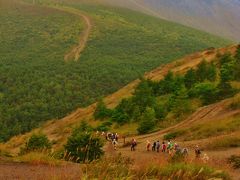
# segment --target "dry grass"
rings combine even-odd
[[[238,136],[228,136],[218,139],[215,140],[210,142],[207,146],[206,144],[206,149],[213,150],[218,150],[231,148],[235,148],[240,147],[240,137],[238,133]]]
[[[53,166],[62,165],[66,162],[59,160],[55,159],[52,155],[47,152],[31,152],[26,154],[25,154],[21,156],[15,157],[14,160],[15,162],[30,163],[28,164],[39,165],[49,165]]]
[[[234,117],[227,119],[222,119],[215,121],[205,122],[198,125],[193,126],[189,128],[188,133],[185,133],[185,140],[193,140],[207,138],[214,136],[222,135],[231,133],[239,130],[240,124],[240,116],[236,117]]]
[[[163,162],[146,162],[136,165],[132,159],[122,157],[121,154],[117,156],[105,158],[99,161],[96,161],[86,166],[83,171],[84,177],[87,179],[105,179],[107,180],[114,179],[117,177],[120,179],[194,179],[203,179],[216,178],[229,179],[229,176],[225,172],[221,171],[217,171],[203,164],[198,163],[198,164],[187,162],[189,163],[168,163],[167,161]]]
[[[240,93],[236,95],[233,97],[233,100],[231,104],[230,103],[230,108],[233,109],[240,109]]]

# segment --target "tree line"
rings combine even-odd
[[[95,119],[104,121],[102,125],[98,127],[101,130],[106,130],[114,123],[121,125],[131,122],[137,122],[139,126],[137,130],[140,134],[147,133],[155,129],[159,123],[164,121],[167,116],[171,115],[175,118],[179,118],[194,111],[193,100],[198,100],[202,103],[199,106],[210,104],[232,96],[240,91],[231,86],[231,82],[236,81],[240,81],[240,45],[235,56],[228,53],[222,55],[218,54],[217,57],[217,61],[209,63],[204,60],[195,68],[190,69],[183,75],[175,74],[170,71],[164,78],[164,79],[157,82],[145,79],[141,79],[140,83],[133,94],[131,98],[124,99],[113,109],[108,109],[101,99],[98,103],[94,115]]]

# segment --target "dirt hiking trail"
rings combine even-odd
[[[90,34],[92,27],[92,23],[90,17],[89,17],[82,12],[74,8],[63,6],[54,6],[50,8],[54,8],[61,11],[67,12],[67,13],[79,16],[84,22],[85,29],[83,30],[84,31],[80,34],[79,41],[78,45],[73,47],[69,52],[65,54],[64,59],[66,61],[72,60],[77,61],[78,61],[80,57],[82,52],[85,48],[90,35]]]

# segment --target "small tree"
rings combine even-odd
[[[197,67],[196,74],[197,79],[199,82],[203,82],[206,78],[208,69],[207,63],[204,59]]]
[[[134,93],[133,99],[133,103],[134,103],[139,106],[140,112],[143,112],[146,108],[148,106],[152,106],[154,104],[155,100],[155,97],[154,99],[152,88],[151,88],[146,80],[143,80],[136,89]]]
[[[112,121],[117,123],[121,125],[125,124],[125,123],[129,122],[129,118],[127,114],[123,112],[116,110],[112,113],[112,118],[111,116]]]
[[[96,109],[94,113],[94,117],[95,119],[99,119],[102,120],[111,116],[111,110],[107,108],[103,101],[104,100],[100,100],[97,104],[97,105]]]
[[[220,57],[220,64],[221,66],[232,61],[233,61],[232,55],[229,53],[227,53],[223,55]]]
[[[163,80],[159,82],[159,91],[160,91],[159,95],[162,95],[171,93],[175,91],[175,79],[174,75],[170,70],[166,76],[165,76]]]
[[[33,134],[26,143],[25,148],[22,150],[26,152],[33,151],[37,151],[45,149],[49,149],[51,148],[51,144],[46,135],[42,134]]]
[[[220,77],[222,82],[228,82],[234,79],[234,71],[235,65],[234,61],[232,61],[227,63],[226,63],[221,66],[220,73]]]
[[[167,115],[168,114],[167,111],[166,106],[165,108],[163,104],[159,104],[154,107],[156,118],[159,120],[163,120]]]
[[[138,129],[137,129],[140,134],[144,134],[149,132],[150,131],[154,129],[156,121],[155,117],[155,113],[154,109],[147,107],[141,118],[141,121],[139,126]]]
[[[190,96],[195,97],[199,97],[203,102],[203,104],[210,104],[215,102],[218,98],[219,94],[219,90],[213,83],[205,82],[206,83],[202,83],[196,84],[194,88],[189,92],[190,94]]]
[[[217,74],[217,70],[216,66],[212,63],[208,65],[206,75],[206,79],[213,82],[214,81],[216,80]]]
[[[197,81],[196,77],[196,73],[194,69],[189,69],[191,70],[188,70],[184,77],[184,83],[186,88],[190,89],[192,86],[193,88],[193,86]]]
[[[84,131],[84,128],[80,127],[74,130],[72,134],[68,139],[66,146],[65,144],[66,155],[65,153],[65,158],[66,160],[70,160],[74,162],[80,163],[81,162],[92,161],[99,158],[103,155],[103,149],[102,151],[103,143],[100,138],[94,135],[93,134],[91,131]]]
[[[182,89],[178,91],[173,95],[172,99],[173,98],[174,99],[172,107],[172,112],[176,115],[174,116],[178,118],[181,117],[186,113],[188,113],[192,111],[191,104],[191,103],[188,96],[186,89]]]

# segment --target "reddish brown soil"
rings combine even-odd
[[[77,165],[56,166],[44,165],[36,165],[20,163],[0,163],[0,179],[7,180],[27,180],[25,179],[32,180],[40,180],[57,179],[61,180],[70,179],[68,180],[75,179],[81,179],[81,170],[79,166]]]

